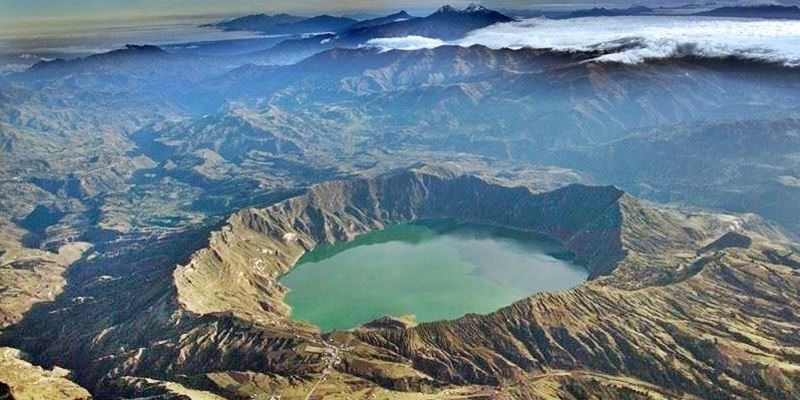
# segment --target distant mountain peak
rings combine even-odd
[[[400,11],[386,16],[364,20],[358,22],[352,25],[349,29],[362,29],[366,28],[379,26],[388,24],[398,22],[414,19],[416,18],[407,13],[404,9]]]
[[[489,12],[490,10],[481,5],[477,3],[472,3],[462,10],[463,9],[458,9],[450,5],[445,5],[439,8],[435,13],[478,13]]]
[[[154,45],[143,45],[127,44],[124,46],[124,50],[134,51],[146,53],[146,52],[153,53],[164,53],[164,51],[161,47]]]
[[[472,3],[466,7],[464,11],[469,12],[484,12],[489,10],[480,4],[476,3]]]
[[[498,23],[510,22],[514,19],[497,11],[487,9],[477,4],[473,4],[463,9],[458,9],[449,5],[442,6],[436,12],[424,17],[413,17],[404,11],[384,17],[359,22],[351,26],[343,36],[345,41],[350,43],[362,44],[372,39],[381,38],[412,36],[421,36],[447,40],[461,38],[468,32]]]
[[[571,18],[594,17],[620,16],[635,15],[643,15],[653,13],[653,9],[645,6],[634,6],[626,8],[617,8],[595,7],[588,9],[582,9],[573,11],[563,16],[556,17],[556,19],[567,19]]]
[[[50,60],[42,60],[32,65],[28,70],[41,70],[47,68],[90,66],[95,62],[105,62],[110,61],[114,63],[127,59],[130,60],[146,60],[162,59],[169,56],[169,53],[164,50],[160,47],[155,45],[146,45],[126,44],[124,47],[101,53],[92,54],[88,56],[80,58],[68,59],[57,58]]]
[[[252,14],[216,23],[201,25],[201,27],[212,27],[230,31],[258,31],[270,27],[283,24],[289,24],[303,21],[308,18],[296,16],[283,13],[282,14],[270,15],[263,13],[259,14]]]

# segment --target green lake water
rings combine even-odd
[[[419,223],[387,226],[383,230],[368,233],[350,242],[319,246],[303,256],[293,270],[280,279],[291,291],[285,299],[292,308],[292,318],[316,324],[324,331],[349,329],[383,316],[414,316],[417,322],[451,319],[470,313],[488,313],[538,292],[568,289],[582,283],[588,275],[586,269],[567,260],[567,253],[555,242],[533,234],[494,227],[439,220]]]

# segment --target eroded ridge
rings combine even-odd
[[[305,194],[262,208],[245,209],[235,214],[178,268],[166,267],[154,272],[163,278],[148,281],[158,295],[135,305],[140,311],[122,319],[101,321],[81,331],[90,344],[79,346],[56,342],[35,350],[37,355],[72,354],[65,366],[83,371],[79,382],[100,392],[135,394],[144,385],[167,387],[169,381],[231,397],[280,393],[288,397],[338,394],[344,397],[368,393],[423,392],[435,397],[469,396],[570,398],[586,388],[607,398],[692,397],[790,398],[800,388],[797,307],[800,302],[800,260],[783,236],[754,217],[681,212],[644,203],[615,188],[574,185],[539,194],[528,187],[442,168],[423,167],[372,177],[329,182],[311,187]],[[538,294],[491,313],[411,326],[397,320],[381,320],[352,331],[321,335],[316,328],[290,320],[279,279],[303,253],[318,244],[348,239],[389,224],[427,218],[448,218],[492,224],[549,235],[575,253],[591,272],[591,281],[568,291]],[[24,348],[25,323],[11,333],[11,342]],[[133,279],[116,290],[129,292],[142,289]],[[55,330],[42,321],[28,326]]]

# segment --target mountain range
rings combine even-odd
[[[210,25],[225,30],[241,30],[256,31],[268,34],[303,34],[331,32],[337,34],[340,38],[339,42],[343,45],[356,45],[373,38],[415,35],[449,39],[461,37],[467,32],[501,22],[508,22],[514,20],[499,12],[487,9],[482,6],[474,4],[460,10],[450,6],[444,6],[426,17],[414,17],[403,11],[383,17],[360,21],[326,16],[306,18],[283,15],[269,16],[261,14],[247,16]],[[282,22],[288,20],[292,22]]]
[[[211,24],[201,25],[204,27],[214,27],[229,31],[258,31],[278,25],[288,25],[306,20],[306,18],[302,17],[285,14],[270,15],[262,14],[254,14],[236,18],[229,20]]]
[[[446,5],[427,17],[415,17],[403,11],[381,17],[373,18],[357,21],[351,18],[324,15],[313,17],[304,17],[281,14],[274,15],[254,14],[206,25],[203,27],[213,27],[228,31],[252,31],[272,35],[287,35],[331,32],[340,33],[351,40],[412,35],[449,39],[461,37],[466,32],[500,22],[508,22],[514,19],[500,12],[488,9],[478,4],[472,4],[461,10]],[[726,6],[707,9],[688,14],[671,8],[654,8],[643,6],[636,6],[625,8],[614,8],[598,7],[568,11],[509,10],[509,15],[523,15],[529,17],[545,17],[559,19],[647,15],[690,15],[714,17],[731,17],[777,19],[800,19],[800,8],[796,6],[770,5],[754,5],[752,6]]]
[[[261,14],[242,17],[211,25],[229,31],[256,31],[268,35],[287,35],[313,33],[337,32],[358,22],[354,19],[342,17],[336,17],[328,15],[322,15],[308,18],[298,17],[282,14],[271,16]]]
[[[575,50],[443,45],[403,51],[361,46],[372,38],[415,35],[457,39],[475,29],[512,21],[507,15],[474,5],[461,11],[447,6],[423,18],[401,13],[359,21],[332,17],[252,16],[224,22],[219,28],[282,32],[278,42],[215,42],[207,47],[134,45],[78,59],[42,61],[28,70],[0,77],[0,398],[176,398],[183,399],[322,398],[749,399],[795,399],[800,387],[800,289],[800,69],[784,63],[730,55],[711,56],[688,51],[628,64],[600,59],[620,49],[598,46]],[[422,324],[382,317],[349,331],[327,333],[292,318],[281,276],[294,268],[299,257],[316,246],[349,240],[387,225],[447,217],[542,234],[562,244],[586,270],[590,279],[573,289],[531,296],[491,312]]]
[[[753,18],[776,19],[800,19],[800,7],[796,6],[766,5],[757,5],[759,6],[741,7],[743,6],[723,7],[717,8],[699,13],[695,14],[701,16],[722,17]]]
[[[343,40],[361,42],[374,38],[387,37],[399,37],[412,35],[444,39],[452,39],[459,38],[470,31],[498,23],[509,22],[513,19],[499,12],[487,9],[479,5],[471,5],[462,10],[449,6],[443,6],[435,12],[423,18],[417,18],[364,27],[354,27],[341,33]]]
[[[510,22],[516,20],[503,13],[474,4],[460,10],[448,5],[425,17],[415,17],[403,11],[385,16],[358,21],[327,16],[311,17],[295,17],[282,14],[274,16],[256,14],[209,25],[224,30],[244,30],[261,32],[273,35],[264,39],[265,45],[253,44],[252,61],[261,64],[290,64],[317,53],[334,48],[355,48],[367,44],[373,39],[396,38],[428,38],[443,41],[461,39],[469,32],[499,23]],[[643,16],[679,16],[740,17],[774,19],[796,19],[800,15],[796,6],[765,5],[761,6],[700,8],[689,13],[681,9],[636,6],[627,8],[610,8],[598,7],[571,11],[545,12],[526,10],[510,10],[509,15],[533,16],[559,20],[600,17]],[[274,35],[283,35],[281,39],[275,39]],[[203,45],[196,48],[208,47],[208,43]],[[238,54],[247,53],[243,48]]]

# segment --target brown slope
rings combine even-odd
[[[575,396],[581,390],[596,390],[615,398],[648,391],[674,397],[684,393],[707,398],[789,398],[798,385],[798,322],[792,310],[798,305],[798,272],[791,268],[798,262],[778,236],[752,218],[683,213],[644,204],[611,187],[570,186],[544,193],[446,169],[424,167],[370,178],[330,182],[312,187],[306,194],[260,209],[247,209],[233,215],[225,226],[211,234],[208,244],[176,269],[159,267],[146,279],[121,280],[116,293],[153,292],[152,300],[135,303],[130,318],[95,323],[92,328],[76,327],[88,346],[77,345],[69,327],[58,326],[60,340],[38,349],[39,356],[59,358],[80,368],[81,381],[95,386],[98,393],[112,394],[120,388],[107,382],[115,377],[134,376],[171,381],[219,393],[260,394],[292,389],[358,392],[379,386],[409,392],[428,392],[447,397],[443,390],[454,385],[472,393],[552,393]],[[325,335],[289,319],[278,276],[289,269],[300,254],[317,244],[348,239],[387,224],[436,217],[447,217],[498,224],[547,234],[559,240],[585,262],[595,279],[572,290],[538,295],[487,315],[474,315],[407,328],[369,329]],[[702,248],[733,229],[753,239],[751,246],[704,253]],[[24,324],[10,336],[34,339],[51,329],[42,321],[26,330]],[[325,347],[337,356],[328,358]],[[153,253],[161,255],[169,245]]]

